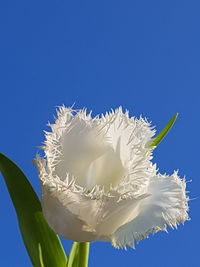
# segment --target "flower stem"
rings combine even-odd
[[[88,267],[89,250],[90,243],[88,242],[81,242],[83,243],[79,243],[79,252],[78,263],[78,267]]]

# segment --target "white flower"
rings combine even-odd
[[[160,230],[166,231],[166,226],[176,227],[180,223],[188,219],[188,199],[185,192],[185,181],[180,179],[175,171],[171,176],[157,174],[156,166],[151,163],[152,155],[152,148],[148,145],[155,132],[147,121],[143,118],[137,119],[133,117],[129,118],[128,110],[124,114],[121,108],[106,114],[92,118],[91,113],[87,114],[85,109],[76,111],[69,108],[61,107],[58,112],[55,124],[50,125],[52,132],[46,132],[46,139],[44,147],[45,159],[36,156],[36,161],[41,182],[43,211],[46,219],[53,230],[62,237],[78,242],[95,241],[109,241],[116,247],[134,246],[134,240],[138,241],[149,236],[149,233],[154,233]]]

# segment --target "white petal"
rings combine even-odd
[[[108,191],[111,185],[116,187],[119,182],[121,178],[122,179],[126,173],[126,171],[123,167],[120,158],[118,154],[114,152],[114,150],[110,147],[103,155],[99,157],[95,160],[90,163],[87,174],[87,180],[86,187],[89,189],[93,188],[96,185],[102,185],[106,191]]]
[[[143,118],[137,119],[133,117],[129,118],[128,112],[123,113],[121,108],[115,110],[115,112],[107,113],[105,117],[101,117],[108,123],[105,125],[106,131],[106,135],[109,142],[120,159],[122,165],[124,169],[124,173],[126,177],[122,177],[123,180],[130,181],[130,180],[140,187],[144,183],[148,182],[149,176],[152,176],[152,165],[150,161],[152,157],[152,151],[149,147],[148,144],[155,132],[147,121]]]
[[[94,218],[94,213],[95,211],[91,204],[96,204],[91,202],[89,204],[85,201],[83,196],[76,194],[76,198],[72,198],[71,196],[68,196],[68,201],[63,206],[62,197],[67,198],[62,192],[57,192],[59,193],[59,197],[55,193],[49,192],[49,188],[43,187],[42,201],[43,213],[47,221],[50,226],[56,233],[65,238],[73,241],[82,242],[90,242],[95,240],[98,238],[92,230],[88,230],[87,224],[79,218],[78,213],[87,212],[87,216],[90,216],[90,218]]]
[[[149,123],[145,120],[141,118],[139,119],[133,118],[135,117],[129,118],[129,112],[123,113],[121,107],[114,112],[107,114],[107,119],[109,122],[112,118],[112,123],[108,123],[107,136],[108,140],[112,145],[115,151],[119,153],[123,165],[130,167],[132,163],[137,161],[139,155],[144,155],[143,152],[147,151],[147,145],[155,133],[155,131],[151,128]]]
[[[103,185],[107,192],[110,186],[116,186],[120,180],[135,180],[135,183],[142,183],[138,178],[142,177],[143,182],[148,168],[150,168],[151,150],[146,146],[154,133],[147,122],[141,118],[138,120],[134,118],[129,118],[128,113],[123,113],[121,107],[114,112],[108,113],[100,118],[91,119],[91,114],[87,115],[85,110],[80,110],[76,112],[63,107],[58,111],[58,117],[55,124],[51,126],[52,132],[46,134],[45,150],[48,166],[51,171],[58,175],[61,180],[64,180],[68,174],[74,177],[78,185],[91,189],[96,185]]]
[[[132,246],[134,241],[134,240],[138,241],[144,238],[148,237],[149,233],[156,232],[160,230],[166,230],[166,224],[172,227],[176,227],[178,223],[182,223],[188,219],[188,215],[187,213],[188,209],[187,198],[185,192],[185,181],[180,179],[175,172],[172,176],[160,175],[153,177],[150,181],[148,192],[151,195],[140,202],[140,210],[138,216],[129,223],[124,225],[118,229],[112,238],[112,244],[117,247],[124,247],[127,245]]]
[[[115,190],[109,191],[106,195],[103,189],[96,187],[91,191],[85,190],[81,187],[77,187],[74,180],[73,184],[71,178],[61,182],[58,177],[52,175],[46,171],[46,162],[38,157],[37,159],[37,164],[40,174],[42,193],[42,205],[44,214],[50,226],[60,235],[68,239],[79,242],[98,240],[109,240],[113,233],[122,225],[130,221],[138,215],[138,203],[148,195],[142,195],[138,197],[134,197],[134,193],[130,190],[135,188],[130,185],[122,185],[118,188],[118,191]]]
[[[88,171],[91,163],[103,154],[105,154],[110,148],[109,144],[105,141],[103,134],[99,134],[97,127],[98,121],[91,119],[90,114],[86,115],[86,110],[81,110],[74,114],[70,109],[61,108],[58,113],[58,118],[56,121],[55,125],[51,125],[53,131],[50,133],[46,133],[46,145],[45,149],[48,165],[51,170],[58,175],[61,180],[64,180],[67,176],[68,173],[76,178],[77,184],[85,187],[87,182]]]
[[[128,195],[123,199],[119,200],[120,195],[115,191],[115,195],[110,196],[102,194],[98,197],[97,192],[92,192],[89,194],[76,190],[76,186],[71,185],[67,188],[56,188],[46,183],[47,184],[42,185],[42,206],[45,217],[51,227],[60,235],[68,239],[79,242],[82,242],[98,240],[110,240],[111,235],[122,225],[128,222],[137,216],[139,211],[138,208],[138,204],[143,198],[147,197],[145,194],[139,198],[135,199]]]
[[[127,223],[137,216],[139,212],[138,208],[139,206],[139,202],[143,199],[147,197],[147,195],[142,195],[141,197],[137,198],[132,198],[130,197],[117,201],[117,197],[108,198],[104,197],[104,200],[103,205],[101,208],[101,213],[100,219],[97,225],[96,226],[96,230],[99,235],[107,237],[109,239],[116,230],[120,227],[126,223]]]

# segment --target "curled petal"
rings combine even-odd
[[[158,175],[151,178],[150,183],[148,189],[149,197],[144,199],[140,203],[140,212],[136,218],[127,224],[124,225],[118,229],[115,233],[112,238],[112,244],[116,247],[125,247],[126,245],[130,246],[134,246],[134,240],[139,241],[144,238],[147,238],[150,233],[154,233],[161,230],[166,231],[166,226],[168,225],[173,228],[173,227],[177,228],[177,224],[182,223],[188,219],[188,213],[187,215],[188,207],[188,199],[185,192],[185,181],[180,179],[175,171],[172,176],[162,175]]]

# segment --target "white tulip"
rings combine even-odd
[[[124,114],[121,108],[106,114],[92,118],[91,113],[87,114],[85,109],[76,111],[69,108],[61,107],[58,111],[55,124],[50,125],[52,132],[46,132],[46,139],[44,147],[45,158],[36,157],[36,163],[38,168],[42,191],[42,203],[44,216],[53,230],[62,237],[78,242],[109,241],[116,247],[134,246],[134,240],[138,241],[160,230],[166,231],[166,226],[176,227],[178,223],[182,223],[188,219],[188,200],[185,190],[185,181],[179,178],[176,171],[170,176],[157,173],[156,166],[151,163],[152,155],[152,149],[149,145],[155,132],[146,119],[130,117],[127,110]]]

